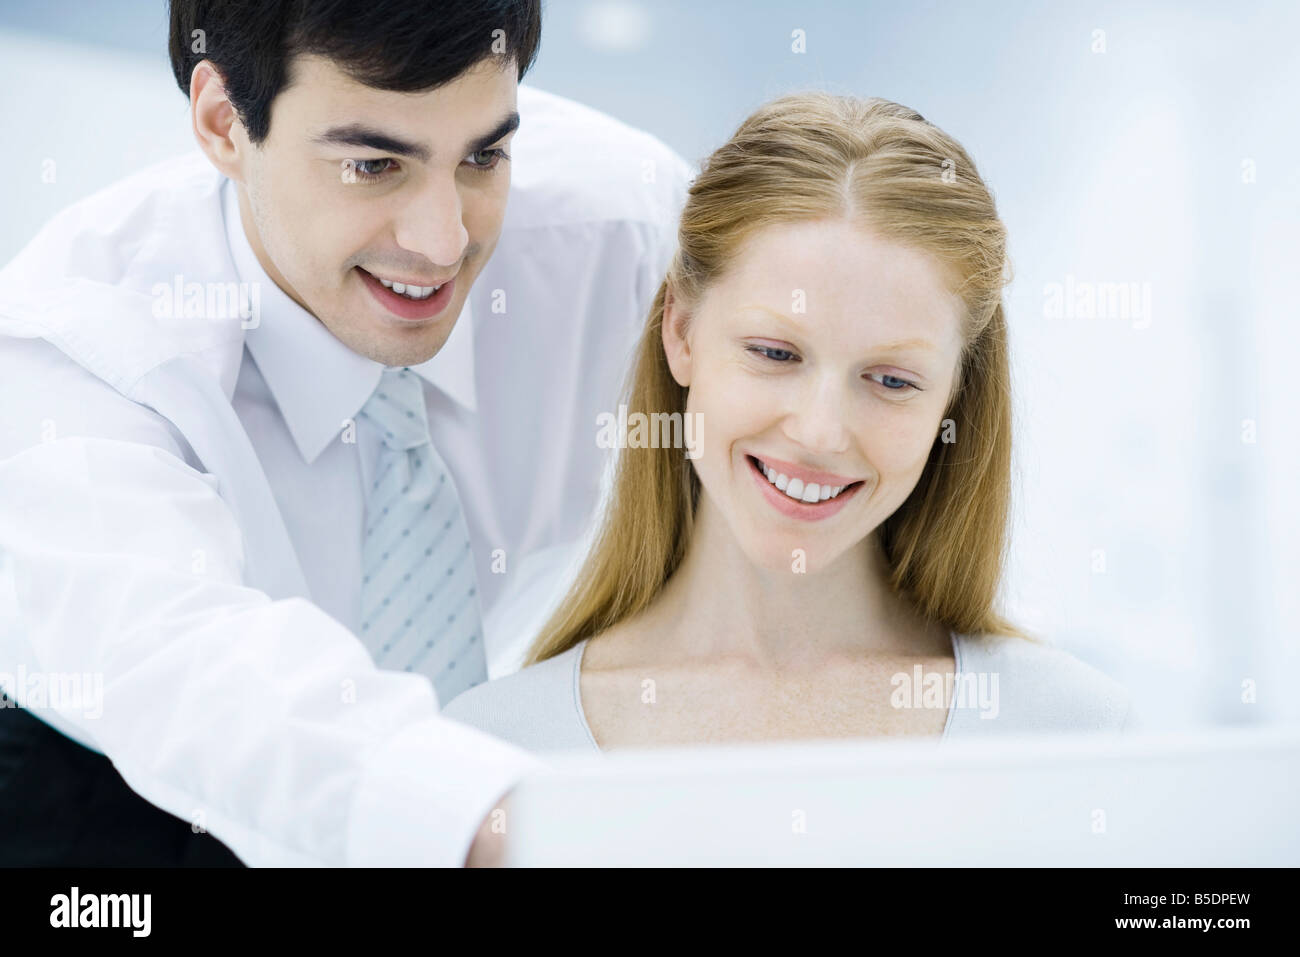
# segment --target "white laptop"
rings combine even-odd
[[[1274,727],[1113,735],[1057,734],[956,741],[865,740],[548,755],[549,768],[519,785],[509,826],[509,863],[515,866],[1284,866],[1300,866],[1300,727]]]

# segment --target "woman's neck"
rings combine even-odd
[[[949,653],[945,632],[925,625],[885,584],[885,560],[874,534],[817,573],[799,573],[789,568],[772,570],[755,565],[740,548],[723,518],[702,498],[686,556],[642,621],[655,633],[656,653],[680,661],[700,658],[739,661],[761,669],[813,671],[832,663],[874,655],[900,654],[929,655]]]

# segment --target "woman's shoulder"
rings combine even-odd
[[[442,716],[475,727],[532,751],[547,751],[596,748],[582,720],[577,697],[577,670],[583,646],[581,642],[566,651],[516,672],[473,687],[460,694],[443,708]]]
[[[1117,732],[1132,730],[1136,724],[1131,696],[1120,683],[1062,648],[1043,641],[1003,635],[958,636],[960,688],[954,689],[955,694],[963,693],[953,708],[952,736],[974,733],[1028,733],[1044,731]]]

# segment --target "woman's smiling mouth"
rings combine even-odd
[[[842,509],[864,484],[861,480],[832,484],[838,476],[798,469],[790,464],[775,460],[771,464],[746,453],[746,459],[763,495],[780,512],[790,517],[806,520],[819,520],[830,516]],[[787,472],[798,472],[809,479],[818,478],[824,481],[807,480],[799,474],[791,478]]]

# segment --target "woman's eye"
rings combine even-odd
[[[749,346],[748,350],[769,359],[779,362],[785,362],[795,355],[792,351],[773,347],[755,346]]]
[[[909,390],[919,390],[917,386],[907,381],[897,377],[885,374],[880,374],[881,385],[890,391],[903,392]]]

